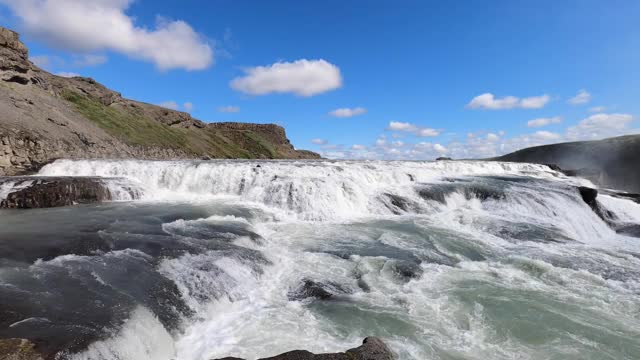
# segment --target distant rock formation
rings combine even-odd
[[[277,158],[298,159],[320,158],[317,153],[296,150],[286,137],[285,130],[280,126],[272,124],[214,123],[208,124],[193,118],[187,113],[126,99],[92,79],[80,77],[68,78],[53,75],[41,69],[29,61],[27,48],[19,39],[18,34],[0,26],[0,175],[15,175],[36,170],[43,164],[59,158],[98,158],[187,159],[240,158],[273,159]]]
[[[308,351],[301,350],[297,350],[285,353],[272,357],[258,359],[261,360],[392,360],[396,359],[395,355],[381,339],[376,337],[366,337],[362,345],[356,348],[347,350],[346,352],[340,353],[318,354],[314,354]],[[243,359],[232,357],[225,357],[217,360],[243,360]]]
[[[571,142],[547,145],[523,149],[506,155],[494,158],[490,160],[558,165],[567,175],[583,177],[590,180],[600,186],[636,193],[640,193],[640,135],[629,135],[596,141]]]

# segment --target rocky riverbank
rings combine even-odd
[[[0,177],[0,208],[28,209],[33,208],[45,208],[102,202],[114,199],[114,195],[107,183],[114,179],[91,177]],[[122,188],[121,191],[127,191],[131,199],[135,199],[140,195],[134,188]]]
[[[194,118],[190,114],[123,98],[120,93],[111,90],[89,78],[78,77],[68,78],[53,75],[41,69],[30,61],[27,47],[20,40],[18,34],[8,29],[0,27],[0,126],[0,176],[21,174],[35,171],[44,164],[59,158],[103,158],[170,159],[247,158],[266,159],[298,159],[319,158],[318,154],[308,151],[296,150],[287,138],[283,127],[272,124],[228,123],[206,123]]]

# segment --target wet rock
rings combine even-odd
[[[592,188],[581,186],[578,189],[578,190],[582,198],[585,203],[592,207],[596,205],[597,205],[596,200],[598,194],[597,190]]]
[[[375,337],[366,337],[362,345],[356,348],[350,349],[345,352],[338,353],[316,354],[303,350],[295,350],[272,357],[258,359],[261,360],[393,360],[398,358],[395,355],[382,339]],[[231,357],[226,357],[215,360],[243,360],[243,359]]]
[[[16,178],[9,177],[0,179],[1,182],[11,181],[15,183],[18,189],[9,193],[0,203],[0,208],[28,209],[31,208],[45,208],[67,206],[82,203],[93,203],[112,200],[112,195],[107,186],[103,183],[102,179],[85,177],[28,178],[30,177]]]
[[[393,261],[390,266],[394,274],[402,280],[407,281],[414,279],[420,278],[424,272],[418,263],[411,262],[407,261]]]
[[[43,358],[35,349],[34,344],[28,340],[24,339],[0,339],[0,360],[42,360]]]
[[[293,301],[303,300],[309,298],[313,298],[323,300],[329,300],[338,295],[343,295],[348,293],[348,291],[338,284],[333,282],[321,283],[308,279],[304,279],[298,287],[288,293],[288,298]]]
[[[562,170],[558,165],[554,164],[543,164],[545,165],[550,168],[550,169],[555,171],[562,172]]]

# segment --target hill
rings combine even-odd
[[[595,141],[569,142],[527,148],[502,156],[491,159],[500,161],[525,162],[544,164],[555,164],[570,174],[587,178],[601,186],[640,194],[640,135],[628,135]]]
[[[206,123],[193,118],[186,113],[128,99],[89,78],[80,77],[68,78],[56,76],[41,69],[28,60],[28,49],[19,39],[19,34],[0,26],[0,175],[12,175],[34,171],[43,164],[59,158],[123,158],[156,159],[222,158],[297,159],[319,158],[318,154],[308,151],[295,150],[287,138],[284,130],[281,126],[269,124],[227,123]]]

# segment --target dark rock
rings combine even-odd
[[[329,300],[340,294],[347,294],[348,291],[338,284],[333,282],[321,283],[308,279],[304,279],[300,285],[295,289],[289,292],[288,296],[290,300],[296,301],[310,298],[314,298],[322,300]]]
[[[566,175],[583,177],[588,179],[601,187],[617,189],[640,194],[640,166],[638,166],[638,154],[640,154],[640,134],[615,137],[596,141],[587,141],[563,143],[540,146],[523,149],[515,152],[488,160],[535,163],[540,164],[555,164],[563,169],[575,169],[573,170],[562,170]]]
[[[112,195],[108,188],[104,183],[104,179],[87,177],[55,177],[51,178],[41,177],[24,177],[20,178],[6,177],[0,179],[0,183],[10,181],[14,182],[17,186],[17,190],[9,193],[0,203],[0,208],[14,208],[18,209],[43,208],[66,206],[83,203],[92,203],[112,200]]]
[[[449,157],[439,157],[435,159],[437,160],[435,161],[448,161],[453,159]]]
[[[558,165],[554,164],[543,164],[545,165],[550,168],[550,169],[555,171],[562,172],[562,170]]]
[[[392,262],[391,265],[393,271],[401,280],[408,281],[412,279],[416,279],[421,277],[424,272],[419,263],[404,261],[397,260]]]
[[[308,351],[300,350],[295,350],[272,357],[258,359],[261,360],[392,360],[397,359],[395,355],[387,345],[380,338],[374,337],[366,337],[362,345],[356,348],[350,349],[345,352],[339,353],[315,354]],[[243,360],[238,358],[227,357],[215,360]]]
[[[598,190],[592,188],[580,186],[578,190],[584,202],[593,208],[593,207],[597,205],[596,200],[598,194]]]

